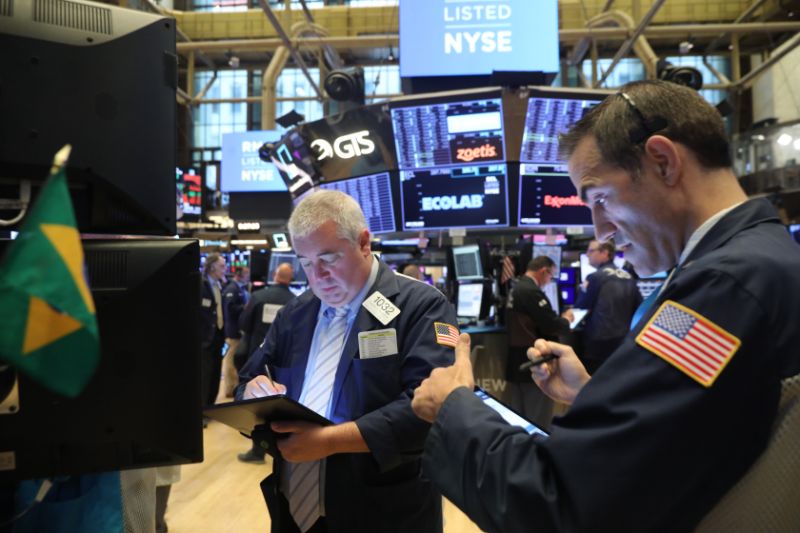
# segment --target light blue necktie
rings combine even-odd
[[[334,380],[342,352],[347,326],[348,307],[341,308],[329,308],[323,313],[328,326],[322,328],[318,344],[317,356],[314,368],[307,378],[301,398],[303,404],[322,416],[326,416],[332,393]],[[301,532],[305,533],[320,517],[320,460],[293,464],[289,482],[289,505],[291,513]]]
[[[639,322],[643,316],[650,308],[658,297],[664,284],[665,283],[660,283],[640,305],[639,305],[634,314],[630,326],[630,330],[633,330]]]

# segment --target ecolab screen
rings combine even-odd
[[[559,71],[558,0],[400,0],[400,69],[402,77],[464,75],[489,75],[494,71],[532,71],[555,72]]]
[[[281,134],[275,131],[251,131],[225,134],[222,137],[221,190],[225,192],[246,192],[287,191],[286,186],[275,165],[261,161],[258,155],[258,149],[266,142],[276,142],[280,140]]]
[[[508,225],[506,164],[494,164],[420,170],[400,170],[403,230],[460,227],[504,227]]]
[[[592,226],[591,211],[580,198],[568,175],[564,166],[547,166],[527,164],[521,164],[520,169],[519,221],[519,226]]]
[[[454,101],[404,107],[399,106],[391,108],[391,114],[397,152],[398,165],[401,170],[504,160],[503,124],[501,98],[479,99]]]

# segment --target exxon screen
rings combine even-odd
[[[487,0],[483,1],[433,0],[400,0],[400,69],[402,77],[461,75],[489,75],[494,71],[532,71],[555,72],[559,70],[558,11],[557,0]]]
[[[221,190],[225,192],[261,192],[286,191],[287,187],[274,164],[261,161],[258,155],[258,149],[266,142],[276,142],[280,140],[281,133],[274,131],[250,131],[224,134],[222,138]]]

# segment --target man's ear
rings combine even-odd
[[[370,234],[368,229],[363,229],[359,236],[359,247],[362,252],[366,255],[371,253],[371,249]]]
[[[645,164],[649,164],[666,185],[673,186],[680,180],[683,168],[683,161],[679,152],[674,142],[665,136],[659,135],[653,135],[647,139],[644,148],[646,160]]]

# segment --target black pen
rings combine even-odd
[[[537,366],[544,363],[558,358],[558,356],[552,353],[534,360],[530,360],[523,363],[519,366],[519,371],[527,370],[534,366]]]
[[[273,389],[277,390],[277,388],[273,379],[270,371],[267,364],[264,365],[265,374],[270,383],[273,388]]]

